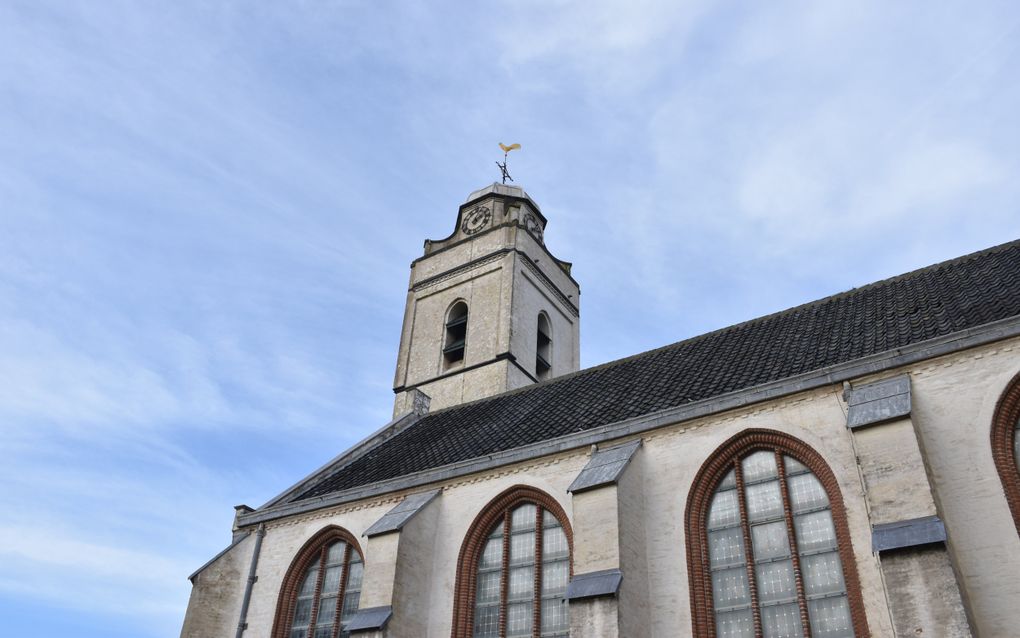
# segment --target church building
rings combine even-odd
[[[395,370],[393,420],[258,509],[238,505],[231,544],[194,573],[182,638],[777,637],[1000,637],[1020,635],[1020,243],[1015,241],[593,368],[579,369],[580,286],[543,241],[547,218],[520,187],[495,184],[469,194],[448,238],[425,241],[424,254],[413,261]]]

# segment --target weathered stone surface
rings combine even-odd
[[[929,546],[895,551],[883,556],[882,563],[889,595],[896,636],[927,636],[951,638],[964,638],[972,635],[947,554],[941,546]]]

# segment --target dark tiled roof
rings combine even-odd
[[[801,374],[999,320],[1020,315],[1020,240],[787,310],[502,395],[437,411],[323,480],[292,500],[322,495],[490,454]]]

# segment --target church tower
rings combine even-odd
[[[570,274],[571,264],[555,258],[544,245],[545,218],[537,205],[520,186],[494,184],[470,194],[460,207],[454,232],[443,240],[425,240],[424,255],[413,262],[395,375],[395,415],[411,410],[415,388],[431,397],[431,410],[471,401],[526,386],[579,369],[579,287]]]

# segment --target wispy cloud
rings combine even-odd
[[[583,290],[583,362],[594,364],[1016,237],[1020,232],[1016,112],[1020,110],[1016,9],[1012,5],[950,6],[791,2],[762,4],[597,1],[460,4],[341,2],[172,4],[14,2],[0,6],[0,468],[0,588],[3,598],[52,609],[51,619],[97,614],[140,635],[176,636],[188,591],[185,576],[228,542],[232,504],[262,502],[386,421],[409,263],[425,238],[446,236],[464,195],[494,178],[495,142],[522,142],[512,170],[549,216],[548,245],[573,263]],[[40,626],[26,611],[7,620],[11,631]],[[80,596],[56,594],[69,583]]]

